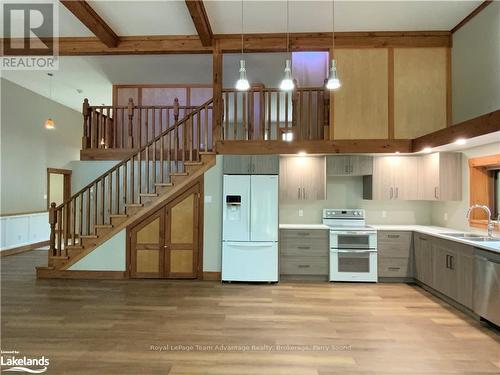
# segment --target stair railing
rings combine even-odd
[[[155,193],[155,185],[170,184],[172,173],[184,173],[186,162],[200,161],[200,153],[213,150],[212,118],[213,98],[200,106],[193,108],[179,121],[179,110],[174,112],[174,122],[125,159],[87,185],[58,207],[53,202],[49,211],[49,222],[51,230],[49,255],[54,256],[67,256],[67,245],[79,245],[81,236],[91,236],[96,234],[96,228],[100,225],[110,225],[112,215],[124,215],[127,206],[139,204],[141,194]],[[137,112],[138,117],[146,116],[145,127],[147,132],[149,128],[156,129],[153,122],[162,120],[161,112],[171,107],[146,106],[148,107],[135,106],[131,109]]]

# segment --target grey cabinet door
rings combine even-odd
[[[469,247],[467,253],[462,253],[458,255],[457,269],[458,279],[458,290],[457,301],[470,309],[474,308],[473,307],[473,292],[475,272],[475,264],[474,251],[472,247]]]
[[[302,162],[302,200],[307,200],[311,201],[318,200],[326,200],[326,186],[325,163],[325,157],[323,156],[306,157]]]
[[[350,157],[346,155],[336,155],[332,156],[328,156],[326,159],[326,168],[327,172],[326,172],[328,176],[347,176],[351,175],[350,164]]]
[[[279,155],[254,155],[251,159],[251,173],[254,174],[271,175],[275,175],[279,174]]]
[[[294,157],[281,157],[280,160],[279,187],[280,195],[280,201],[288,202],[301,200],[302,194],[302,174],[299,167],[298,158]]]
[[[359,155],[354,155],[349,157],[349,165],[351,173],[350,174],[354,176],[358,176],[371,175],[373,174],[373,157],[369,156]]]
[[[415,232],[414,239],[414,254],[415,276],[419,281],[433,288],[434,283],[433,278],[433,267],[432,238]]]
[[[457,263],[458,257],[456,252],[451,249],[440,241],[438,240],[434,240],[432,245],[433,259],[434,289],[455,300],[457,299],[458,292]]]
[[[223,160],[223,174],[251,174],[252,160],[252,156],[248,155],[224,155]]]

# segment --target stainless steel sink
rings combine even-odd
[[[479,238],[467,238],[467,240],[478,242],[500,242],[500,238],[488,237],[481,237]]]

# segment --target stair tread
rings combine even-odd
[[[173,186],[173,184],[171,183],[155,183],[155,186],[168,187]]]
[[[36,269],[39,270],[54,270],[55,268],[51,266],[37,266]]]
[[[140,193],[142,194],[138,194],[142,197],[155,197],[159,196],[158,194],[154,193]]]
[[[98,228],[113,228],[113,225],[109,224],[96,224],[95,227]]]
[[[199,154],[202,155],[214,155],[217,153],[213,151],[200,151]]]
[[[186,176],[189,174],[186,172],[173,172],[169,174],[172,176]]]
[[[81,235],[80,238],[85,238],[83,239],[88,238],[98,238],[98,236],[96,235]]]
[[[138,203],[135,203],[131,204],[125,204],[126,207],[143,207],[143,204]]]
[[[189,162],[185,162],[184,165],[189,166],[203,165],[204,163],[201,161],[195,162],[197,161],[191,161]]]
[[[85,247],[81,245],[69,245],[65,248],[70,249],[82,249]]]
[[[70,258],[67,256],[50,256],[50,259],[57,259],[66,260]]]
[[[125,218],[129,216],[125,214],[110,214],[112,215],[108,215],[112,218],[123,218],[121,217]]]

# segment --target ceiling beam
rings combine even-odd
[[[496,110],[496,111],[471,119],[452,126],[447,127],[429,134],[416,138],[412,140],[412,151],[415,152],[421,151],[427,147],[431,147],[431,148],[448,144],[455,142],[459,138],[467,139],[495,132],[500,130],[500,110]]]
[[[120,42],[118,46],[110,48],[97,38],[91,37],[65,37],[59,38],[59,55],[64,56],[91,55],[129,55],[152,54],[183,54],[212,53],[213,47],[203,46],[199,37],[195,35],[179,35],[177,36],[134,36],[120,37]],[[430,31],[422,32],[341,32],[335,33],[335,48],[364,48],[451,47],[451,33],[447,31],[442,32]],[[290,48],[294,51],[326,51],[330,49],[332,44],[332,33],[291,33],[290,38]],[[286,34],[247,34],[245,38],[245,52],[281,52],[286,51]],[[241,35],[229,34],[214,35],[214,40],[219,41],[222,52],[239,52],[241,48]]]
[[[213,42],[213,35],[207,14],[202,0],[185,0],[186,5],[190,14],[199,37],[203,46],[205,47],[212,46]]]
[[[109,48],[117,47],[120,41],[119,38],[115,33],[97,13],[92,8],[86,1],[80,0],[61,0],[61,3],[71,12],[103,43]]]
[[[460,29],[485,8],[492,3],[492,0],[487,0],[485,1],[484,1],[477,7],[468,15],[454,27],[451,30],[452,35],[454,33]]]

